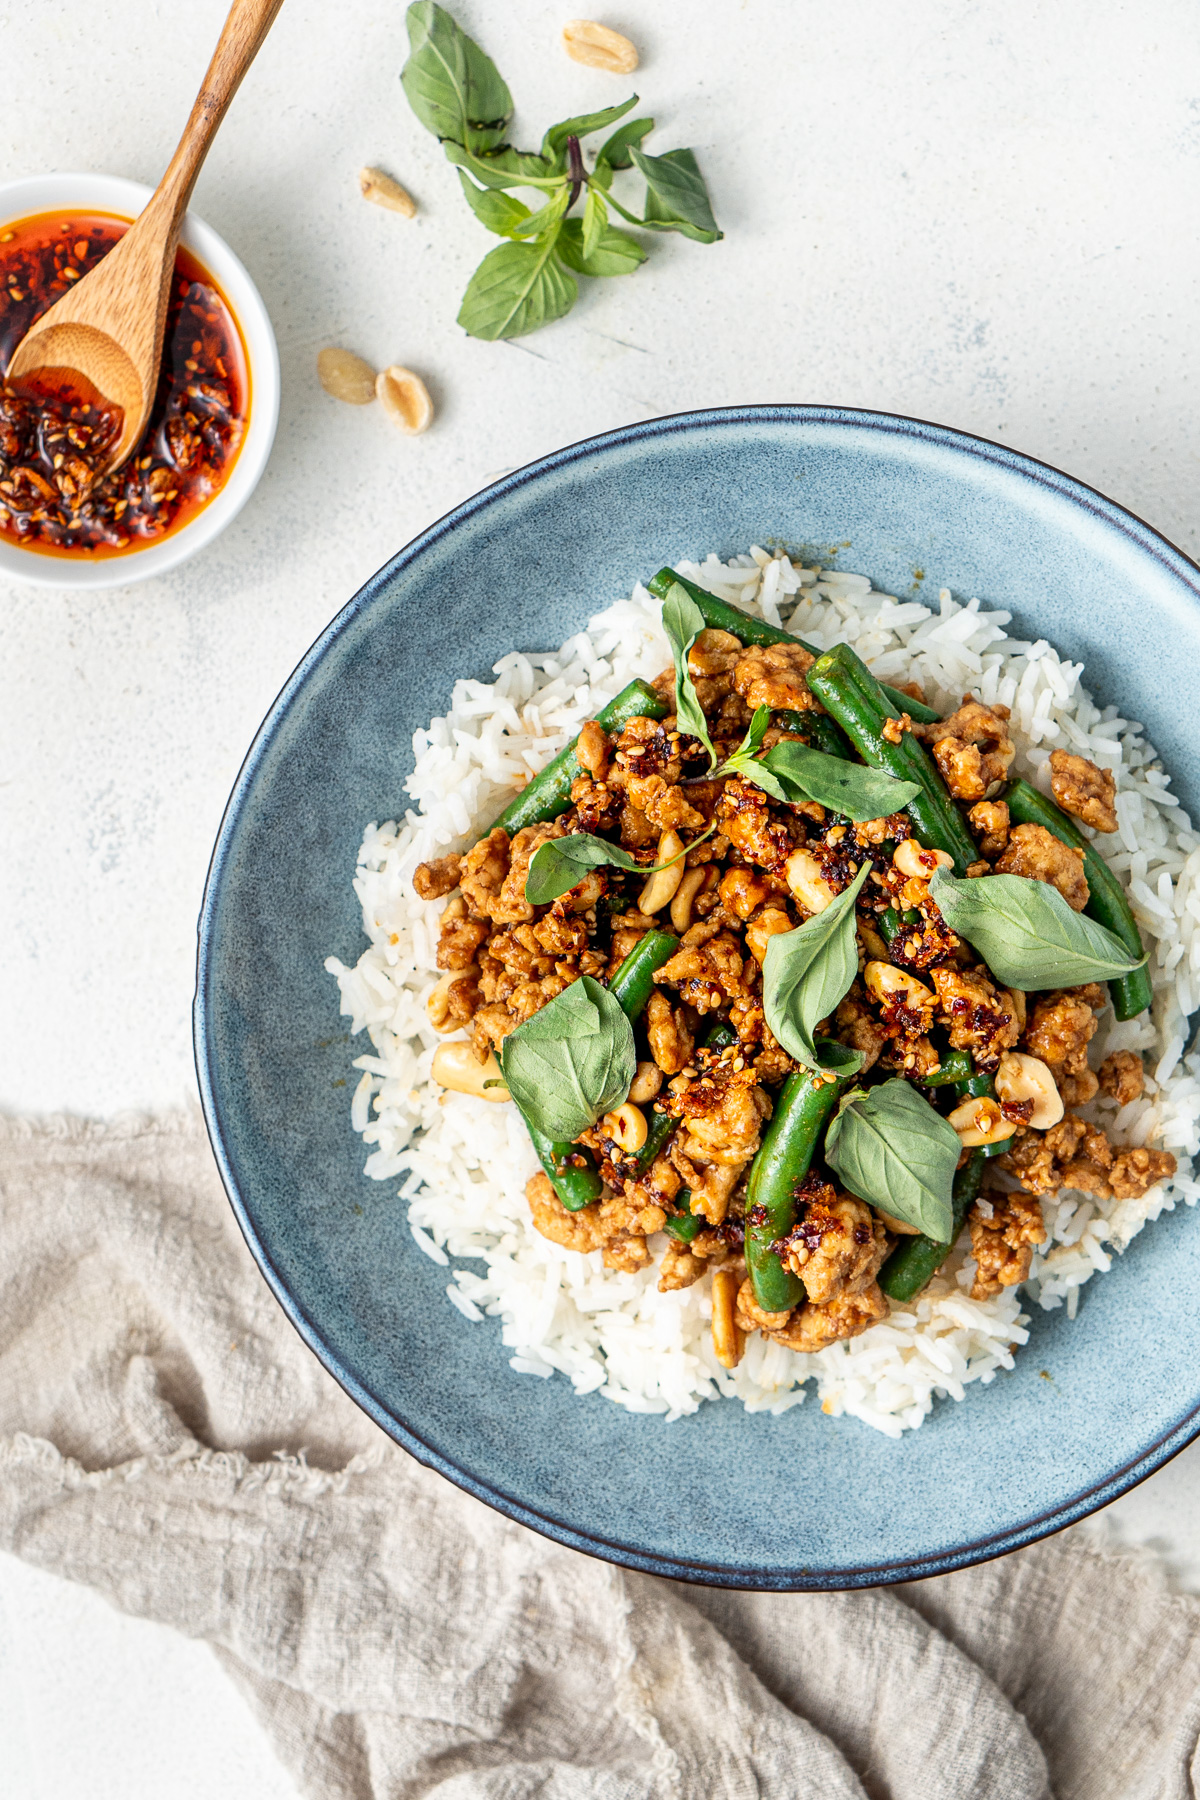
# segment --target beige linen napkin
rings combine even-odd
[[[44,1568],[95,1587],[116,1606],[208,1641],[254,1707],[303,1793],[329,1800],[708,1800],[1046,1800],[1185,1800],[1200,1775],[1200,1603],[1169,1596],[1149,1564],[1103,1552],[1078,1531],[977,1570],[899,1589],[824,1596],[751,1595],[693,1588],[624,1572],[549,1543],[471,1500],[387,1442],[326,1375],[285,1321],[238,1236],[197,1118],[92,1123],[0,1120],[0,1545]]]

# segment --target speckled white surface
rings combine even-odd
[[[663,133],[649,148],[694,145],[727,238],[713,249],[660,239],[635,277],[589,287],[572,317],[516,347],[470,342],[452,322],[467,274],[492,242],[467,212],[452,171],[409,114],[396,78],[405,53],[402,5],[288,0],[200,176],[194,208],[226,237],[257,279],[277,328],[285,380],[279,440],[263,484],[232,530],[203,558],[160,582],[82,598],[0,585],[0,1105],[97,1111],[176,1103],[193,1092],[189,1030],[195,919],[209,851],[238,764],[268,703],[313,637],[357,586],[419,529],[502,471],[591,432],[684,407],[767,400],[832,401],[915,414],[1003,440],[1098,485],[1194,554],[1200,549],[1200,334],[1196,333],[1200,202],[1200,18],[1188,0],[1095,6],[1091,0],[651,0],[600,15],[637,38],[645,59],[635,83]],[[0,1766],[23,1768],[19,1795],[281,1795],[291,1790],[206,1652],[0,1559]],[[158,179],[219,28],[225,0],[72,0],[32,8],[0,0],[0,176],[74,166]],[[568,63],[556,32],[575,9],[526,0],[462,0],[457,12],[494,54],[518,98],[518,137],[534,143],[551,119],[623,97],[625,81]],[[409,442],[372,409],[339,408],[316,385],[314,356],[328,342],[423,372],[439,410],[430,434]],[[1180,1579],[1200,1588],[1200,1451],[1193,1450],[1111,1511],[1127,1536],[1164,1541]],[[421,202],[413,223],[362,203],[354,177],[365,161],[391,169]],[[218,1780],[195,1748],[215,1726],[230,1754]]]

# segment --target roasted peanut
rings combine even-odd
[[[968,1098],[946,1116],[957,1133],[963,1146],[968,1148],[979,1147],[1003,1141],[1013,1136],[1017,1125],[1003,1117],[999,1103],[990,1096]]]
[[[615,1142],[625,1154],[633,1155],[642,1149],[648,1136],[648,1126],[644,1115],[638,1106],[627,1102],[618,1108],[604,1115],[600,1123],[601,1132]]]
[[[712,1277],[712,1341],[717,1360],[727,1369],[732,1370],[740,1361],[744,1346],[744,1336],[736,1322],[736,1301],[741,1279],[739,1273],[731,1269],[716,1269]]]
[[[418,435],[424,432],[432,422],[434,414],[432,401],[424,382],[413,372],[399,365],[392,365],[379,374],[375,382],[375,391],[389,420],[407,435]]]
[[[359,174],[360,189],[364,198],[374,204],[399,213],[408,218],[415,216],[416,206],[412,198],[403,187],[384,171],[370,167],[364,167]]]
[[[814,915],[826,909],[836,896],[826,880],[816,860],[808,850],[801,848],[791,853],[785,865],[785,874],[790,890],[807,912]]]
[[[692,909],[696,898],[705,884],[708,876],[708,866],[702,865],[686,870],[671,904],[670,915],[672,926],[675,932],[682,935],[692,923]]]
[[[636,1104],[643,1105],[653,1100],[660,1091],[663,1083],[663,1073],[654,1061],[642,1061],[637,1064],[634,1078],[630,1086],[628,1099]]]
[[[332,397],[347,404],[362,405],[370,403],[376,396],[376,375],[370,365],[354,353],[338,347],[328,347],[320,352],[317,359],[318,376],[324,390]]]
[[[995,1078],[995,1086],[1000,1099],[1011,1104],[1033,1101],[1033,1111],[1026,1122],[1035,1129],[1046,1130],[1060,1121],[1064,1113],[1064,1104],[1051,1070],[1044,1061],[1028,1053],[1010,1052],[1002,1056]]]
[[[909,838],[898,844],[893,855],[893,864],[905,876],[927,882],[938,867],[953,867],[953,858],[944,851],[923,848],[915,839]]]
[[[639,900],[639,910],[644,914],[650,915],[659,912],[673,899],[684,877],[683,842],[674,829],[664,832],[660,838],[655,862],[671,866],[661,867],[649,877],[642,890]]]
[[[572,20],[564,27],[562,34],[565,49],[570,58],[579,63],[614,73],[631,74],[638,67],[639,55],[633,43],[621,34],[592,20]]]
[[[864,968],[863,978],[870,994],[884,1007],[897,1000],[909,1010],[920,1013],[931,1022],[936,1005],[936,995],[927,985],[911,973],[879,960],[868,961]]]
[[[494,1102],[504,1102],[510,1098],[496,1056],[492,1052],[482,1065],[476,1060],[472,1044],[464,1039],[440,1045],[434,1055],[431,1070],[432,1080],[444,1088]],[[499,1087],[484,1087],[488,1081],[500,1081]]]

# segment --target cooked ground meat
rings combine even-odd
[[[1001,855],[1007,844],[1010,826],[1010,815],[1007,803],[1003,801],[980,801],[969,809],[968,819],[978,838],[981,856],[991,863]]]
[[[1112,1052],[1101,1064],[1098,1074],[1098,1086],[1121,1107],[1140,1097],[1144,1088],[1145,1075],[1141,1057],[1131,1051]]]
[[[1050,755],[1051,785],[1054,798],[1061,808],[1104,834],[1115,832],[1118,827],[1115,805],[1115,779],[1110,771],[1102,770],[1094,763],[1083,757],[1056,748]]]
[[[993,1070],[998,1066],[1001,1055],[1017,1043],[1020,1032],[1018,1008],[1009,990],[1000,989],[982,969],[960,970],[947,964],[930,971],[937,993],[941,1019],[947,1024],[950,1048],[970,1050],[981,1070]]]
[[[976,1203],[970,1216],[971,1243],[978,1270],[970,1292],[973,1299],[986,1299],[1006,1286],[1017,1285],[1028,1277],[1034,1247],[1045,1242],[1047,1236],[1039,1201],[1024,1194],[999,1195],[993,1192],[985,1199]]]
[[[968,697],[956,713],[939,724],[925,727],[935,760],[952,795],[963,801],[978,801],[986,798],[990,789],[1005,779],[1015,754],[1015,747],[1007,733],[1008,708],[1003,706],[989,707]]]
[[[1040,825],[1023,823],[1012,829],[1006,848],[995,864],[996,874],[1011,874],[1053,885],[1075,911],[1083,911],[1089,900],[1089,889],[1084,867],[1083,852],[1066,845]]]
[[[773,709],[812,710],[818,705],[809,690],[805,677],[815,658],[799,644],[776,644],[768,646],[749,645],[740,655],[733,670],[733,686],[751,710],[763,705]]]
[[[413,885],[418,897],[426,901],[438,899],[452,892],[458,885],[462,861],[459,855],[450,855],[419,865],[414,873]]]

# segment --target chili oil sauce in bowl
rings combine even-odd
[[[124,467],[111,476],[96,475],[120,418],[93,396],[12,391],[0,380],[0,575],[48,587],[94,588],[122,585],[166,572],[211,542],[246,503],[268,460],[279,412],[279,365],[274,335],[263,301],[243,265],[213,230],[189,214],[184,221],[170,293],[159,382],[147,429]],[[100,175],[51,175],[0,185],[0,370],[5,369],[28,328],[111,248],[150,198],[151,190],[135,182]]]

